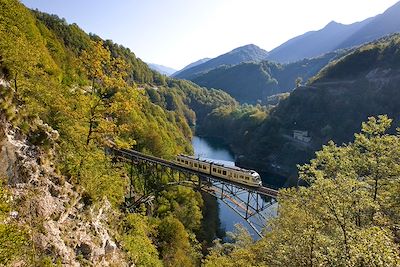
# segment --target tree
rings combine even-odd
[[[86,146],[95,138],[99,145],[104,141],[104,136],[113,131],[113,124],[109,117],[107,117],[107,109],[112,99],[111,97],[122,88],[127,87],[126,81],[124,80],[127,76],[127,67],[123,60],[116,58],[112,58],[110,52],[103,47],[103,43],[100,41],[96,42],[92,41],[89,51],[84,50],[80,56],[83,68],[86,73],[88,78],[91,82],[90,91],[91,96],[88,100],[88,130],[86,140]]]
[[[297,77],[295,81],[295,84],[296,88],[300,87],[303,81],[302,77]]]
[[[355,135],[355,142],[347,145],[340,147],[331,142],[320,151],[315,159],[300,168],[300,178],[308,182],[310,187],[280,191],[280,207],[279,216],[270,226],[272,231],[266,234],[265,238],[259,245],[260,252],[265,248],[272,253],[271,249],[277,249],[271,256],[263,256],[263,262],[273,262],[272,266],[284,265],[289,263],[293,266],[309,266],[325,264],[339,266],[397,266],[400,260],[398,246],[394,241],[395,233],[392,227],[397,216],[385,208],[385,203],[393,201],[395,193],[387,186],[384,191],[376,189],[387,184],[399,184],[394,177],[399,177],[400,155],[399,136],[389,135],[385,133],[389,128],[391,121],[385,116],[381,116],[377,119],[371,118],[362,125],[362,132]],[[374,251],[374,256],[366,251],[362,244],[368,244],[368,251]],[[374,239],[370,240],[373,235]]]
[[[247,230],[241,225],[237,224],[234,232],[228,232],[228,237],[230,240],[229,242],[222,244],[218,239],[214,241],[214,246],[211,248],[210,253],[207,257],[204,262],[204,266],[209,267],[238,267],[259,266],[256,261],[254,255],[248,248],[254,245],[254,241]]]
[[[171,216],[168,216],[160,221],[158,228],[158,243],[160,254],[164,262],[165,266],[196,266],[196,262],[198,255],[194,250],[191,245],[190,241],[192,237],[186,232],[184,227],[182,223],[177,219]]]
[[[216,260],[226,257],[231,257],[240,251],[253,254],[257,265],[280,266],[399,266],[400,262],[398,231],[399,213],[400,202],[398,196],[400,185],[400,135],[390,135],[386,133],[390,127],[392,121],[384,116],[370,119],[362,125],[362,132],[355,135],[355,142],[339,147],[330,141],[321,151],[316,153],[316,158],[309,163],[299,167],[299,177],[309,184],[305,187],[279,190],[279,216],[270,222],[264,238],[251,246],[241,246],[231,251],[227,255],[223,252]]]
[[[163,218],[172,215],[181,221],[185,228],[191,231],[199,230],[202,218],[202,214],[201,209],[203,205],[203,201],[201,197],[200,193],[196,192],[192,189],[181,186],[178,186],[161,192],[157,199],[158,206],[155,215]]]
[[[131,214],[126,217],[123,226],[122,246],[127,252],[130,262],[135,266],[143,266],[153,267],[162,266],[161,262],[158,258],[158,252],[150,237],[154,231],[149,224],[147,217],[139,214]]]
[[[0,177],[0,245],[0,265],[5,266],[12,266],[18,262],[28,264],[32,256],[32,251],[28,233],[27,229],[25,229],[25,225],[21,225],[14,221],[9,217],[12,209],[12,196],[7,187],[3,183],[3,179],[4,178]]]
[[[91,46],[80,55],[83,69],[90,81],[90,86],[84,89],[68,90],[64,92],[64,102],[58,101],[56,108],[59,112],[58,121],[58,127],[60,131],[62,149],[64,150],[62,163],[65,173],[67,173],[86,190],[93,199],[97,201],[106,196],[115,204],[122,202],[127,182],[121,178],[122,174],[120,170],[112,167],[110,159],[104,153],[104,146],[109,145],[110,141],[114,141],[118,145],[122,147],[129,147],[135,142],[128,133],[131,128],[127,127],[131,121],[127,120],[132,110],[136,108],[137,93],[125,83],[126,73],[124,63],[119,59],[111,57],[110,52],[104,48],[101,42],[91,42]]]

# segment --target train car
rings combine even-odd
[[[262,185],[261,179],[259,174],[252,170],[248,170],[233,166],[226,166],[222,164],[219,164],[205,160],[201,160],[197,158],[189,156],[183,155],[178,155],[175,162],[177,165],[204,173],[208,174],[228,180],[254,187],[258,187]]]
[[[205,160],[201,160],[197,158],[189,156],[183,155],[178,155],[176,159],[175,164],[176,164],[183,167],[198,171],[203,173],[210,174],[210,167],[211,163]]]
[[[262,185],[262,182],[259,174],[256,172],[252,170],[243,169],[235,166],[225,166],[221,164],[212,163],[211,166],[211,175],[229,180],[239,183],[241,183],[249,186],[258,187]]]

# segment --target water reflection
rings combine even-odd
[[[194,150],[194,155],[197,157],[213,159],[221,160],[226,162],[230,164],[234,164],[234,154],[230,151],[228,147],[222,144],[220,140],[213,138],[205,138],[194,136],[192,142]]]
[[[228,147],[223,145],[218,139],[210,138],[203,138],[194,136],[192,142],[194,150],[195,156],[204,159],[211,160],[215,162],[221,163],[227,166],[235,166],[234,158],[234,154],[230,151]],[[231,232],[235,229],[234,225],[239,223],[243,225],[255,239],[259,237],[254,230],[237,214],[233,210],[227,206],[220,200],[218,198],[219,214],[219,218],[221,226],[225,232]]]

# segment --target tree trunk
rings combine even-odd
[[[17,72],[14,77],[14,82],[15,92],[16,97],[18,92],[17,79]]]
[[[376,201],[378,188],[378,180],[376,177],[375,182],[374,195],[373,200]]]

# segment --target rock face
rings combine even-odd
[[[15,148],[7,139],[8,139],[5,133],[5,130],[4,125],[0,125],[1,129],[0,130],[0,149],[1,147],[0,154],[0,177],[7,177],[12,178],[16,177],[16,173],[17,174],[15,170],[16,166],[17,156]]]
[[[4,118],[0,116],[0,178],[9,185],[14,199],[19,202],[18,209],[13,216],[22,224],[31,225],[33,236],[33,241],[37,250],[44,251],[53,258],[61,261],[63,266],[81,266],[85,261],[89,261],[95,266],[127,266],[123,253],[117,246],[114,240],[115,231],[111,227],[110,219],[118,216],[108,201],[104,200],[101,205],[88,207],[81,199],[80,195],[66,179],[57,173],[51,159],[52,152],[44,152],[27,142]],[[48,136],[56,139],[59,135],[46,125],[38,126],[48,130]]]

